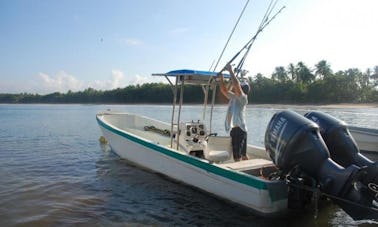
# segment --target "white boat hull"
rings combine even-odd
[[[378,130],[374,129],[370,129],[357,127],[349,127],[349,130],[356,142],[359,148],[362,152],[371,152],[377,154],[378,154]]]
[[[112,150],[121,157],[146,168],[163,174],[169,177],[200,189],[225,199],[249,208],[263,216],[271,216],[281,214],[287,212],[287,187],[283,182],[279,181],[274,182],[266,180],[240,172],[228,169],[217,164],[211,164],[206,160],[197,158],[177,151],[166,146],[166,144],[160,144],[143,138],[108,123],[104,117],[110,115],[104,114],[98,114],[97,119],[104,136],[108,140]],[[145,119],[149,122],[153,119]]]

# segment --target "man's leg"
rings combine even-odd
[[[241,144],[241,156],[243,160],[247,160],[248,158],[247,153],[246,155],[247,151],[247,132],[244,132],[244,131],[240,129],[242,135],[241,136],[242,139]]]
[[[240,133],[240,129],[239,127],[235,127],[233,128],[232,128],[230,133],[232,141],[233,157],[235,161],[240,161],[241,155],[241,138],[242,140]]]

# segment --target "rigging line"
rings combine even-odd
[[[279,9],[281,10],[279,10],[274,14],[272,18],[267,21],[261,29],[261,31],[268,25],[269,25],[272,20],[275,19],[278,14],[282,12],[281,11],[285,8],[287,7],[285,6],[283,6]]]
[[[271,0],[268,7],[265,12],[263,17],[258,27],[258,32],[263,29],[265,23],[267,22],[270,15],[278,0],[275,1],[273,5],[273,1],[275,0]]]
[[[213,66],[215,62],[215,59],[214,59],[209,69],[209,72]]]
[[[247,0],[247,1],[243,9],[242,10],[241,14],[240,14],[238,19],[228,39],[221,53],[221,54],[218,59],[213,71],[215,71],[224,53],[225,49],[226,49],[231,38],[241,18],[244,13],[245,10],[249,2],[249,0]]]
[[[272,10],[267,14],[268,16],[262,21],[265,21],[265,23],[261,24],[261,25],[257,31],[255,35],[250,41],[249,45],[245,48],[247,49],[239,63],[237,67],[236,68],[237,73],[236,76],[238,76],[241,72],[241,68],[242,68],[246,58],[248,58],[247,57],[252,46],[255,41],[258,34],[263,31],[266,26],[268,26],[268,25],[285,7],[283,6],[278,12],[274,14],[272,18],[269,19],[270,13],[271,15]]]
[[[271,13],[271,9],[270,11],[269,13],[269,8],[270,10],[272,6],[273,0],[271,0],[269,5],[266,11],[265,12],[264,16],[263,17],[259,26],[260,29],[262,26],[266,21],[269,16],[270,12]],[[279,0],[275,0],[277,1]]]
[[[247,47],[243,47],[247,49],[244,55],[236,68],[239,72],[241,71],[241,67],[242,67],[247,56],[250,50],[252,45],[256,39],[257,35],[261,32],[262,32],[265,27],[279,14],[285,7],[284,5],[279,11],[274,14],[272,18],[269,19],[269,17],[270,13],[269,13],[267,18],[268,20],[263,24],[262,25],[258,30],[255,35],[250,41],[251,42],[247,43],[248,45]],[[238,73],[237,74],[238,76]]]
[[[272,12],[276,5],[278,1],[279,0],[276,0],[273,4],[269,11],[268,15],[266,19],[266,21],[267,21]]]
[[[242,48],[231,60],[226,63],[229,64],[235,60],[241,53],[243,50],[249,47],[250,49],[251,43],[253,43],[259,33],[274,19],[276,15],[280,13],[284,7],[282,7],[269,21],[269,14],[268,16],[269,11],[272,11],[271,7],[272,5],[273,0],[272,0],[265,14],[259,27],[257,32],[256,33]]]

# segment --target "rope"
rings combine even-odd
[[[145,126],[144,129],[145,131],[149,131],[160,134],[164,136],[166,136],[170,137],[170,135],[171,135],[169,130],[165,129],[161,129],[157,128],[154,126]]]

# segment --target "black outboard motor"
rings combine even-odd
[[[330,151],[331,158],[339,164],[345,167],[355,163],[358,166],[369,166],[375,163],[361,154],[357,145],[355,141],[351,135],[349,131],[346,123],[328,114],[322,112],[316,111],[312,111],[314,112],[309,112],[304,115],[307,118],[315,122],[319,126],[321,134]]]
[[[312,111],[314,112],[309,112],[304,115],[307,118],[317,123],[320,128],[320,133],[328,148],[330,153],[331,159],[339,164],[344,167],[347,167],[353,164],[361,167],[365,167],[366,176],[364,177],[365,185],[371,182],[378,185],[378,162],[375,163],[366,157],[361,154],[357,145],[355,141],[349,131],[346,123],[328,114],[322,112],[316,111]]]
[[[284,111],[276,113],[272,118],[265,133],[265,146],[267,151],[274,162],[286,175],[293,169],[299,169],[316,180],[321,191],[334,197],[341,198],[343,200],[335,200],[353,219],[378,218],[378,208],[375,204],[377,199],[373,193],[367,193],[370,189],[368,185],[364,185],[360,180],[360,177],[363,173],[359,167],[352,165],[344,168],[333,161],[330,158],[328,149],[320,134],[318,125],[304,117],[292,111]],[[358,204],[357,208],[355,204]]]

